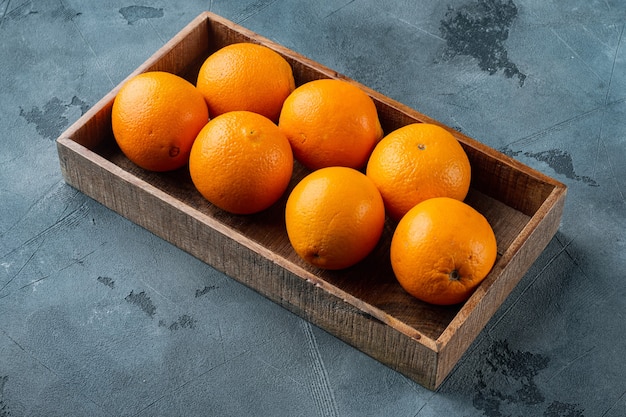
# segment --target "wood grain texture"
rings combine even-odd
[[[467,202],[485,215],[494,229],[498,242],[498,258],[490,275],[465,304],[449,307],[432,306],[412,298],[395,282],[387,253],[395,224],[388,220],[381,241],[372,254],[360,264],[343,271],[326,271],[313,268],[299,259],[289,244],[283,220],[287,192],[279,202],[264,212],[249,216],[230,215],[209,204],[194,188],[186,168],[170,173],[145,172],[127,160],[116,145],[111,133],[110,112],[118,85],[57,140],[61,170],[66,182],[122,215],[378,360],[430,389],[436,389],[557,231],[562,213],[566,191],[564,185],[490,148],[447,127],[463,145],[472,165],[472,183]],[[227,44],[244,41],[265,44],[281,54],[292,64],[297,84],[320,78],[343,78],[363,88],[375,101],[385,133],[412,122],[438,122],[304,57],[211,13],[204,13],[199,16],[132,74],[158,69],[179,74],[193,82],[199,65],[210,53]],[[297,164],[289,190],[308,172]]]

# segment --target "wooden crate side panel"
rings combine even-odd
[[[180,75],[185,74],[191,64],[196,62],[206,56],[209,46],[209,39],[207,36],[209,23],[206,16],[200,15],[186,26],[182,30],[151,56],[148,60],[129,75],[131,77],[141,72],[154,71],[164,71]],[[195,78],[189,81],[195,84]]]
[[[529,216],[533,216],[540,208],[555,188],[561,185],[557,182],[530,168],[525,166],[514,160],[492,150],[478,145],[469,146],[465,144],[465,149],[472,167],[480,167],[480,170],[473,169],[471,186],[490,196],[495,197],[504,203]]]
[[[75,122],[63,132],[60,138],[70,138],[75,142],[91,150],[95,149],[103,143],[108,138],[112,137],[111,116],[111,110],[114,97],[114,93],[109,92]]]
[[[218,15],[210,12],[205,12],[201,15],[207,20],[208,28],[207,33],[210,45],[209,51],[213,51],[229,44],[243,42],[268,43],[273,43],[268,39],[248,29]]]
[[[548,244],[558,229],[563,212],[566,192],[563,187],[555,190],[535,217],[519,237],[517,242],[513,243],[509,251],[503,255],[504,265],[503,269],[492,271],[493,276],[489,285],[481,285],[473,295],[466,303],[455,319],[438,340],[440,355],[435,386],[439,386],[447,376],[464,353],[498,309],[502,303],[518,283]]]

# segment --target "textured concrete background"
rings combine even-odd
[[[426,1],[388,0],[297,1],[293,0],[152,1],[0,0],[0,397],[0,416],[420,416],[478,416],[617,417],[626,415],[626,242],[626,49],[624,45],[625,1],[465,0]],[[559,232],[437,392],[426,390],[68,187],[61,178],[54,140],[61,132],[204,9],[211,10],[326,65],[447,124],[569,185],[565,214]]]

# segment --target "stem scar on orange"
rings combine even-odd
[[[399,222],[392,238],[390,250],[390,257],[393,271],[400,285],[411,295],[425,302],[441,305],[457,304],[466,300],[489,273],[493,266],[497,257],[496,237],[490,225],[484,216],[466,203],[447,197],[439,197],[423,201],[410,210]]]
[[[194,85],[181,77],[167,72],[154,71],[140,74],[130,79],[121,87],[114,100],[111,116],[113,135],[121,150],[133,163],[145,169],[153,171],[170,171],[184,166],[188,161],[190,151],[197,134],[209,120],[209,113],[203,97]]]
[[[293,169],[293,156],[288,140],[273,122],[260,114],[247,111],[235,111],[225,113],[212,119],[200,132],[192,147],[189,164],[191,179],[196,188],[207,200],[223,210],[236,214],[252,214],[270,207],[284,194],[290,182]]]
[[[471,167],[466,153],[455,137],[447,130],[437,125],[426,123],[413,123],[392,131],[379,142],[370,156],[366,170],[367,175],[373,180],[382,194],[389,216],[397,221],[410,209],[420,202],[432,197],[450,197],[461,201],[465,199],[469,189],[471,177]]]
[[[302,179],[294,188],[288,198],[285,211],[285,221],[289,240],[295,251],[300,257],[310,264],[323,269],[343,269],[353,265],[364,259],[376,246],[382,234],[385,220],[384,205],[380,194],[373,183],[363,174],[355,169],[344,167],[328,167],[314,171]]]

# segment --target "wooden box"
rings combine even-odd
[[[566,186],[476,141],[450,129],[466,150],[473,168],[471,190],[466,201],[485,215],[494,229],[498,242],[498,258],[491,272],[467,302],[453,307],[438,307],[418,301],[404,292],[395,280],[388,257],[389,245],[394,225],[388,221],[380,244],[366,260],[348,270],[332,272],[314,269],[302,262],[292,250],[285,231],[283,215],[286,196],[267,211],[251,216],[230,215],[209,204],[193,187],[186,168],[170,173],[151,173],[138,168],[122,155],[112,136],[110,115],[118,85],[57,139],[61,170],[66,182],[99,202],[323,329],[429,389],[437,388],[551,239],[558,228],[564,205]],[[262,43],[282,54],[293,67],[297,85],[318,78],[347,78],[292,51],[209,12],[200,15],[128,77],[150,70],[161,70],[179,74],[194,83],[199,66],[210,53],[227,44],[244,41]],[[437,122],[356,82],[374,99],[385,133],[412,122]],[[291,187],[308,172],[296,164]]]

